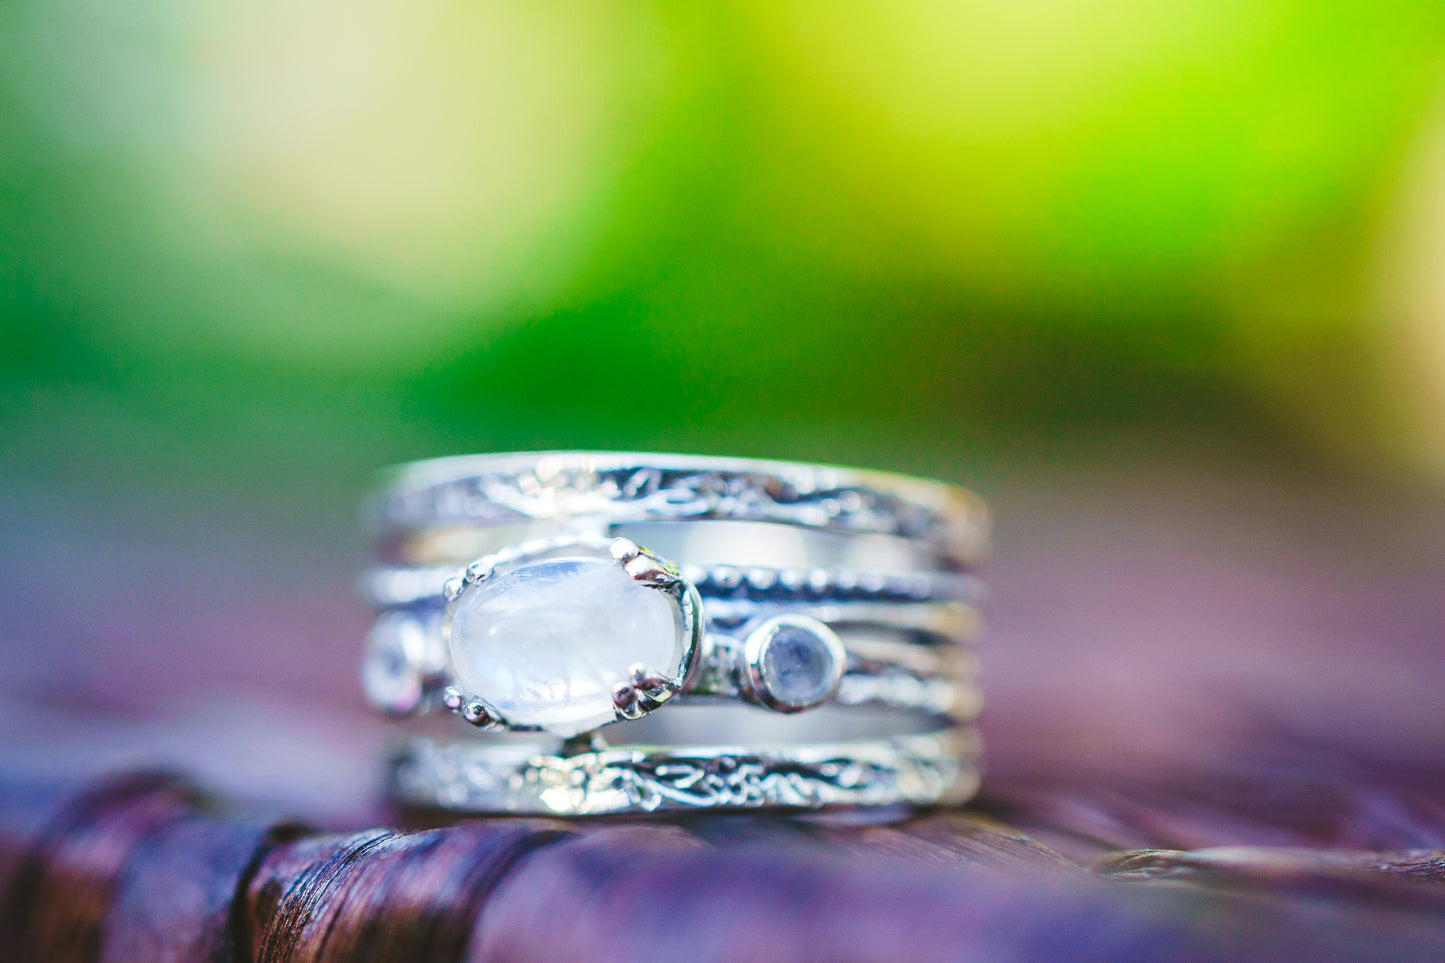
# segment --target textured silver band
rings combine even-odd
[[[611,523],[698,519],[759,521],[843,533],[900,536],[931,547],[942,558],[969,565],[987,553],[989,518],[981,499],[961,488],[895,474],[819,465],[717,457],[603,452],[540,452],[446,458],[407,465],[393,472],[388,490],[372,505],[372,522],[380,535],[414,534],[436,528],[513,524],[534,519],[590,519]]]
[[[444,743],[420,736],[407,741],[394,758],[389,774],[392,797],[404,805],[466,813],[548,814],[569,816],[778,808],[815,809],[844,806],[936,805],[963,802],[976,791],[978,744],[972,729],[883,739],[792,746],[620,747],[562,755],[472,741]]]

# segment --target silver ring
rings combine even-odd
[[[787,463],[661,455],[552,452],[443,459],[398,468],[370,513],[385,563],[363,576],[362,593],[380,610],[363,659],[363,681],[370,700],[391,715],[425,718],[443,708],[472,725],[474,735],[414,734],[394,758],[390,788],[400,803],[468,812],[543,812],[565,815],[684,809],[924,804],[961,800],[977,781],[975,722],[980,706],[971,650],[983,588],[975,570],[988,543],[988,516],[976,495],[939,483],[880,473]],[[622,534],[652,525],[651,533],[688,554],[675,562]],[[833,722],[784,732],[783,716],[824,717]],[[706,733],[681,731],[708,706]],[[484,544],[496,549],[476,559],[457,554]],[[841,740],[839,725],[865,728]],[[512,733],[541,733],[519,746]],[[665,709],[668,726],[646,725]],[[533,537],[496,546],[521,532]]]

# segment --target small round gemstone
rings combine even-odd
[[[391,714],[404,715],[416,709],[423,695],[423,677],[412,656],[418,645],[415,637],[424,631],[415,621],[399,613],[379,618],[368,636],[361,671],[363,688],[367,697],[375,706]]]
[[[784,625],[779,627],[763,647],[758,662],[759,673],[769,696],[777,702],[796,707],[807,707],[823,701],[832,695],[836,685],[838,666],[834,649],[824,637],[810,629],[793,625]]]
[[[616,560],[603,554],[550,558],[500,571],[465,588],[452,610],[449,637],[451,665],[461,688],[492,706],[510,725],[540,727],[566,736],[615,720],[613,686],[627,681],[630,667],[639,663],[667,678],[680,677],[687,647],[681,606],[668,594],[634,581]]]

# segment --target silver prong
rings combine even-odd
[[[618,683],[612,689],[612,700],[619,715],[624,718],[630,720],[639,718],[646,713],[640,702],[639,694],[634,687],[626,683]]]
[[[458,576],[448,579],[443,586],[443,591],[445,598],[449,601],[454,601],[460,594],[466,582],[463,577]]]
[[[615,560],[625,563],[629,562],[640,555],[643,550],[632,540],[625,537],[615,537],[610,544],[610,553]]]
[[[465,699],[461,692],[454,686],[447,686],[442,691],[441,697],[443,705],[447,708],[455,711],[460,710],[465,701]]]
[[[670,688],[669,682],[659,673],[642,663],[636,663],[629,668],[629,675],[633,687],[645,696],[655,698],[657,694]]]
[[[463,718],[469,723],[480,728],[495,728],[499,722],[491,714],[485,706],[479,702],[474,701],[465,703],[461,708],[460,712]]]
[[[680,579],[680,575],[654,556],[642,553],[625,563],[624,569],[633,580],[654,586],[663,586],[675,583]]]
[[[653,669],[642,663],[636,663],[629,668],[630,686],[633,696],[637,700],[639,715],[654,711],[672,698],[677,688],[667,679]]]

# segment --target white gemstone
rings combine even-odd
[[[605,555],[579,554],[521,565],[465,587],[453,610],[449,640],[452,669],[462,689],[486,701],[512,725],[538,726],[563,735],[574,734],[615,719],[611,689],[627,679],[630,666],[640,663],[669,678],[680,677],[686,646],[681,606],[666,593],[632,581],[618,562]]]

